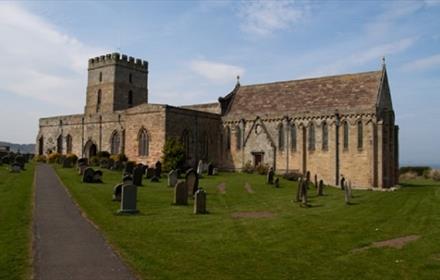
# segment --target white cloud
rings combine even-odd
[[[246,32],[252,34],[260,35],[262,36],[267,35],[275,31],[285,29],[290,29],[304,17],[306,8],[297,4],[295,1],[267,1],[261,0],[259,1],[248,1],[242,3],[239,9],[238,14],[241,19],[241,29]]]
[[[204,60],[195,60],[190,63],[190,67],[192,71],[208,79],[209,81],[217,83],[225,83],[230,82],[235,79],[237,75],[242,76],[245,71],[242,67],[216,62]]]
[[[49,22],[25,9],[22,5],[14,3],[0,3],[0,37],[4,39],[0,45],[1,60],[0,75],[1,79],[0,88],[1,92],[35,98],[53,104],[71,111],[76,111],[82,108],[84,101],[81,97],[85,95],[87,59],[103,52],[99,49],[88,46],[82,43],[75,38],[60,31]]]
[[[429,69],[436,67],[440,67],[440,54],[436,54],[431,56],[415,60],[406,64],[402,66],[402,69],[406,71],[417,71]]]

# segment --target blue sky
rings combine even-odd
[[[418,1],[231,1],[89,2],[0,2],[0,98],[2,106],[0,112],[0,140],[22,143],[34,143],[38,127],[38,117],[81,113],[84,107],[88,58],[117,51],[150,61],[150,102],[179,105],[214,101],[229,92],[235,84],[237,75],[241,75],[241,84],[248,84],[380,69],[382,56],[386,57],[387,66],[397,122],[400,126],[401,164],[440,164],[440,150],[437,143],[440,136],[440,1],[434,0]]]

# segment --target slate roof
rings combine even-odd
[[[333,112],[337,109],[340,111],[371,111],[375,110],[382,77],[385,70],[323,77],[279,82],[241,86],[234,92],[230,105],[224,117],[228,119],[242,118],[260,116],[268,116],[320,112],[324,111]]]

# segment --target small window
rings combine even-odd
[[[315,149],[315,129],[313,124],[312,123],[309,127],[308,136],[308,140],[309,148],[308,146],[309,151],[314,151]]]
[[[130,73],[129,76],[129,83],[132,83],[132,73]]]
[[[102,94],[101,89],[99,89],[97,95],[97,104],[96,111],[99,112],[101,104],[102,98]]]
[[[280,151],[283,151],[284,149],[284,129],[283,124],[279,124],[278,129],[278,146]]]
[[[102,72],[100,72],[99,75],[99,82],[102,82]]]
[[[349,127],[347,122],[344,122],[343,125],[343,131],[344,135],[343,140],[343,147],[344,149],[348,149],[349,147]]]
[[[357,124],[358,140],[358,149],[362,149],[363,147],[363,125],[361,121],[360,120]]]
[[[295,125],[291,125],[290,132],[291,144],[290,142],[291,146],[291,151],[296,151],[297,149],[297,132],[296,127]]]
[[[133,92],[130,90],[128,94],[128,106],[131,107],[133,106]]]
[[[322,150],[328,150],[328,127],[327,123],[324,122],[322,125]]]

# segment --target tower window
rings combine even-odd
[[[132,73],[130,73],[129,76],[129,83],[132,83]]]
[[[130,90],[128,94],[128,106],[131,107],[133,106],[133,92]]]
[[[102,72],[100,72],[99,75],[99,82],[102,82]]]
[[[322,125],[322,150],[328,150],[328,127],[327,123],[324,122]]]

